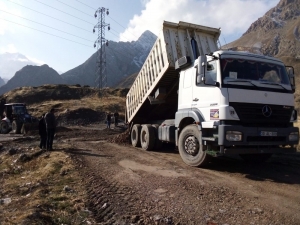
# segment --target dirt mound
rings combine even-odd
[[[59,125],[67,125],[65,124],[72,125],[85,125],[93,123],[98,122],[104,121],[105,117],[105,113],[103,112],[98,112],[93,110],[89,108],[78,108],[80,109],[72,110],[66,110],[60,114],[57,118],[57,121]]]
[[[126,131],[113,137],[109,139],[108,138],[108,142],[121,144],[130,144],[130,131],[128,128]]]

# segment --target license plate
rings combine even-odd
[[[260,134],[262,136],[277,136],[277,132],[267,131],[261,131]]]

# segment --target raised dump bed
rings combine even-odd
[[[151,120],[162,120],[174,117],[177,110],[178,100],[178,93],[179,74],[175,69],[175,62],[179,59],[188,55],[193,62],[200,55],[204,55],[218,50],[217,41],[221,32],[220,29],[212,28],[184,22],[175,23],[164,21],[162,31],[156,41],[137,77],[134,82],[127,95],[126,102],[127,122],[132,123],[146,123]]]

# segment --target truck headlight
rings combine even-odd
[[[226,134],[226,140],[231,141],[242,141],[242,132],[236,131],[227,131]]]
[[[290,120],[292,122],[297,121],[297,110],[293,110],[292,113]]]
[[[297,132],[293,132],[289,134],[289,141],[298,141],[299,137],[299,133]]]

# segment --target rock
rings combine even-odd
[[[8,154],[11,155],[15,155],[17,152],[17,150],[13,148],[11,148],[10,150],[9,148]]]
[[[69,186],[65,185],[67,186],[64,186],[63,191],[67,192],[71,192],[72,190]]]
[[[134,223],[138,222],[139,220],[139,216],[137,215],[132,215],[131,218],[131,222]]]
[[[7,204],[11,203],[11,198],[3,198],[5,199],[0,199],[0,204]]]
[[[20,155],[19,160],[23,162],[24,162],[30,159],[30,157],[26,154],[24,153]]]
[[[164,217],[160,215],[155,215],[153,218],[154,221],[158,221],[162,219]]]
[[[104,209],[108,207],[108,203],[104,203],[102,207],[100,208]]]

